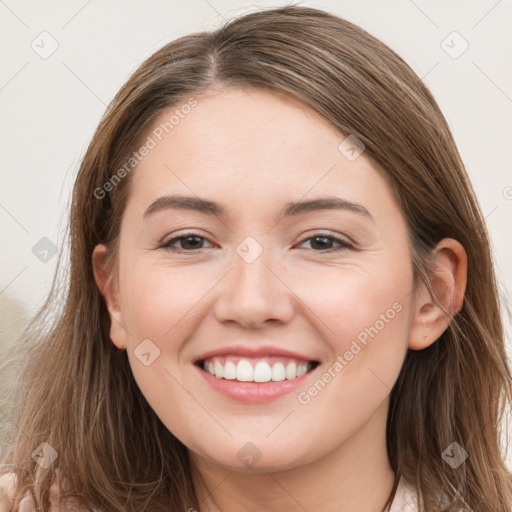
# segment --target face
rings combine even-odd
[[[286,469],[308,464],[336,450],[368,425],[379,410],[383,428],[390,391],[398,376],[406,353],[413,309],[413,273],[405,220],[377,167],[365,155],[349,149],[347,138],[297,100],[269,92],[223,88],[196,97],[197,102],[160,141],[153,132],[178,108],[174,106],[155,122],[150,134],[157,142],[133,172],[130,194],[122,222],[119,248],[118,287],[109,307],[112,317],[112,342],[127,349],[130,364],[139,387],[162,422],[198,457],[231,469],[259,471]]]

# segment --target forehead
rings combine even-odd
[[[316,196],[339,195],[349,200],[392,200],[387,186],[374,165],[364,154],[351,162],[338,148],[346,136],[338,131],[327,121],[303,103],[287,95],[256,89],[242,89],[222,87],[194,97],[195,107],[183,107],[192,104],[188,98],[164,111],[154,123],[146,135],[154,141],[154,148],[137,164],[132,191],[134,199],[147,204],[160,195],[175,193],[217,198],[219,202],[227,203],[250,201],[266,205],[272,200],[281,204],[307,196],[312,199]]]

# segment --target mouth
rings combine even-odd
[[[295,380],[311,372],[320,365],[320,361],[307,361],[289,357],[278,357],[274,356],[266,357],[258,357],[217,356],[199,360],[193,363],[204,372],[220,380],[224,380],[248,383],[268,383]]]

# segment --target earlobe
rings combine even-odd
[[[409,341],[409,347],[413,350],[421,350],[429,346],[437,340],[448,327],[454,315],[462,308],[467,279],[467,255],[465,250],[459,242],[453,239],[445,238],[439,242],[433,251],[434,257],[435,269],[430,277],[433,294],[425,283],[421,284],[416,294],[414,317],[411,326]]]
[[[110,318],[111,323],[110,336],[113,343],[120,349],[126,348],[126,331],[124,327],[124,321],[117,294],[115,283],[115,279],[108,267],[106,263],[107,249],[105,245],[101,244],[95,247],[92,256],[92,263],[95,281],[101,293],[105,300]]]

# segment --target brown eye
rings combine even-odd
[[[163,244],[160,248],[171,251],[180,252],[196,252],[201,249],[203,249],[202,244],[208,240],[203,237],[196,234],[185,234],[185,235],[173,238],[167,242]],[[177,248],[174,245],[178,241],[182,246]]]
[[[311,248],[317,252],[335,252],[354,248],[352,245],[345,241],[336,237],[328,235],[321,234],[315,236],[304,239],[300,244],[302,244],[311,240]],[[339,246],[338,248],[332,249],[332,244],[336,242]]]

